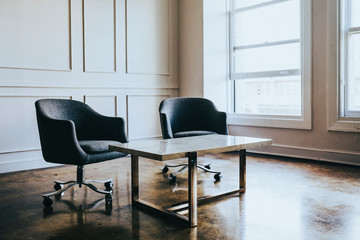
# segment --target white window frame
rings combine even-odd
[[[335,29],[335,33],[330,32],[329,36],[334,36],[337,41],[332,44],[330,43],[327,51],[334,51],[331,49],[336,49],[336,61],[329,61],[328,64],[329,73],[328,86],[328,130],[331,131],[356,132],[360,132],[360,117],[358,112],[351,111],[347,111],[346,106],[346,89],[345,85],[347,80],[347,50],[348,38],[347,40],[348,33],[360,31],[360,27],[354,28],[347,28],[346,23],[346,2],[348,0],[337,0],[336,15],[336,27],[331,29]],[[337,67],[334,67],[335,63]],[[331,14],[331,12],[327,14]]]
[[[252,73],[246,73],[247,75],[237,73],[233,73],[232,69],[234,69],[233,62],[233,52],[234,48],[233,37],[233,17],[236,10],[230,10],[229,39],[230,45],[229,49],[230,67],[230,79],[232,82],[231,87],[232,89],[229,97],[230,106],[232,111],[228,115],[228,123],[231,125],[258,126],[265,127],[288,128],[301,129],[311,129],[311,50],[311,0],[300,0],[301,4],[301,34],[300,38],[301,46],[301,66],[300,70],[302,78],[301,84],[302,88],[301,95],[301,101],[302,105],[301,110],[301,116],[291,116],[243,114],[234,113],[235,89],[235,81],[240,81],[242,80],[234,80],[241,77],[253,77]],[[300,73],[298,69],[291,69],[284,71],[267,72],[266,74],[275,76],[281,75],[282,76],[289,76]],[[278,2],[289,1],[287,0],[274,0],[270,2],[260,3],[264,5],[272,4]],[[295,42],[294,38],[291,42]]]

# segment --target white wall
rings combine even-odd
[[[227,111],[228,102],[226,97],[228,93],[228,59],[227,48],[228,40],[226,27],[228,23],[227,6],[228,1],[210,0],[181,0],[179,3],[179,34],[180,38],[179,47],[179,72],[180,96],[191,96],[204,97],[213,101],[219,110]]]
[[[179,3],[179,76],[180,96],[196,96],[203,97],[203,84],[204,74],[203,70],[204,66],[203,61],[203,0],[180,0]]]
[[[103,114],[123,117],[127,124],[129,140],[151,137],[156,137],[161,135],[158,117],[158,106],[161,100],[178,94],[178,11],[177,0],[49,0],[1,0],[0,5],[0,107],[1,114],[0,123],[0,173],[4,172],[50,166],[42,159],[37,129],[34,103],[39,98],[62,98],[79,100],[85,102]]]
[[[204,97],[213,101],[219,110],[224,111],[228,111],[228,99],[223,96],[228,96],[229,92],[228,90],[230,86],[228,70],[229,70],[228,57],[228,40],[227,33],[228,19],[227,8],[228,10],[227,1],[207,0],[203,0],[204,17],[203,21],[204,31],[203,41],[204,49],[204,82],[203,80],[204,88]]]

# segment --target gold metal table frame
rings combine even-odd
[[[271,139],[266,139],[221,135],[208,135],[206,136],[201,136],[163,140],[148,140],[109,146],[110,150],[120,151],[131,154],[131,177],[132,205],[144,210],[172,218],[184,223],[189,227],[197,227],[197,208],[198,204],[207,202],[218,199],[223,197],[245,192],[246,186],[246,148],[250,147],[271,145]],[[155,160],[162,161],[181,158],[188,158],[188,201],[174,204],[163,208],[154,204],[150,203],[139,198],[139,157],[143,157]],[[216,195],[199,197],[197,195],[197,158],[206,154],[212,154],[230,151],[239,151],[239,188],[234,190]],[[188,209],[188,217],[177,212]]]

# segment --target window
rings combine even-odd
[[[229,115],[229,123],[233,124],[276,127],[299,128],[307,129],[311,128],[310,89],[311,46],[310,41],[310,0],[232,0],[230,15],[230,79],[233,80],[232,87],[232,109],[234,113]]]
[[[337,15],[337,18],[331,18],[328,30],[330,34],[328,52],[334,51],[337,55],[331,54],[328,63],[328,119],[328,131],[360,132],[360,1],[356,0],[338,0],[336,12],[329,12],[330,16]]]
[[[343,0],[341,7],[341,17],[340,50],[341,58],[340,63],[341,85],[341,102],[340,106],[341,112],[341,117],[348,118],[360,118],[360,0]]]

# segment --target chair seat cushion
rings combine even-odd
[[[105,140],[80,140],[79,143],[82,149],[88,154],[93,154],[109,152],[109,145],[114,144],[121,144],[121,143],[117,141]]]
[[[174,133],[174,138],[188,137],[195,136],[208,135],[213,134],[217,134],[216,132],[210,131],[204,131],[198,130],[200,131],[186,131]]]

